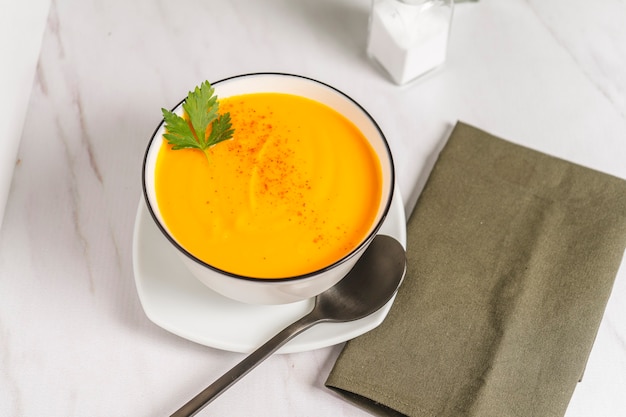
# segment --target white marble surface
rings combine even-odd
[[[140,195],[140,167],[144,148],[160,117],[160,108],[173,106],[192,86],[205,79],[214,80],[244,72],[277,71],[304,74],[334,85],[355,98],[374,115],[389,138],[396,159],[400,188],[410,210],[451,126],[459,119],[525,145],[626,179],[626,2],[618,0],[587,1],[577,0],[485,0],[456,7],[447,67],[434,77],[404,89],[393,85],[364,57],[369,0],[329,0],[135,1],[57,0],[52,2],[0,237],[0,416],[166,416],[242,357],[238,354],[211,349],[177,337],[151,323],[142,311],[133,282],[131,248],[133,224]],[[341,346],[308,352],[273,356],[199,415],[258,416],[368,416],[331,393],[322,386]],[[584,377],[573,397],[566,417],[624,417],[626,406],[626,266],[621,268]]]

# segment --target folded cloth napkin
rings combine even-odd
[[[457,124],[443,149],[408,222],[407,274],[387,319],[376,329],[347,343],[326,381],[327,386],[378,416],[445,417],[532,417],[563,416],[577,382],[581,377],[626,246],[626,181],[510,143],[463,123]]]

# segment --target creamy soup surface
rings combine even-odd
[[[357,127],[336,111],[318,102],[298,96],[275,93],[257,93],[220,99],[220,113],[229,112],[235,132],[233,138],[212,146],[208,160],[201,151],[189,149],[173,151],[164,139],[158,157],[156,171],[156,189],[158,205],[170,233],[187,251],[208,264],[230,273],[259,278],[285,278],[310,273],[333,263],[352,251],[367,234],[375,219],[381,198],[382,182],[380,162],[370,144]]]

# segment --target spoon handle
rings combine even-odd
[[[231,369],[185,404],[181,408],[171,415],[171,417],[189,417],[193,416],[253,369],[273,353],[287,342],[300,333],[318,323],[323,321],[314,310],[288,326],[274,336]]]

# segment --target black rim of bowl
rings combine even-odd
[[[358,107],[367,117],[376,129],[382,140],[387,154],[391,169],[391,174],[389,195],[385,196],[387,200],[380,218],[366,238],[346,255],[329,265],[308,273],[289,277],[271,278],[264,278],[241,275],[220,269],[196,257],[182,246],[170,235],[153,210],[148,194],[145,175],[148,156],[151,146],[155,139],[158,132],[164,124],[164,120],[162,120],[151,135],[144,155],[142,167],[142,186],[145,203],[153,220],[163,235],[184,255],[200,265],[223,275],[239,279],[258,282],[269,282],[305,280],[323,273],[349,260],[354,256],[377,235],[388,214],[395,193],[395,166],[389,145],[385,136],[378,124],[365,108],[349,96],[340,90],[328,84],[306,76],[280,72],[256,72],[237,75],[222,79],[211,83],[212,87],[234,79],[257,76],[283,76],[303,79],[326,87],[342,96]],[[182,99],[172,110],[173,111],[178,108],[186,99]]]

